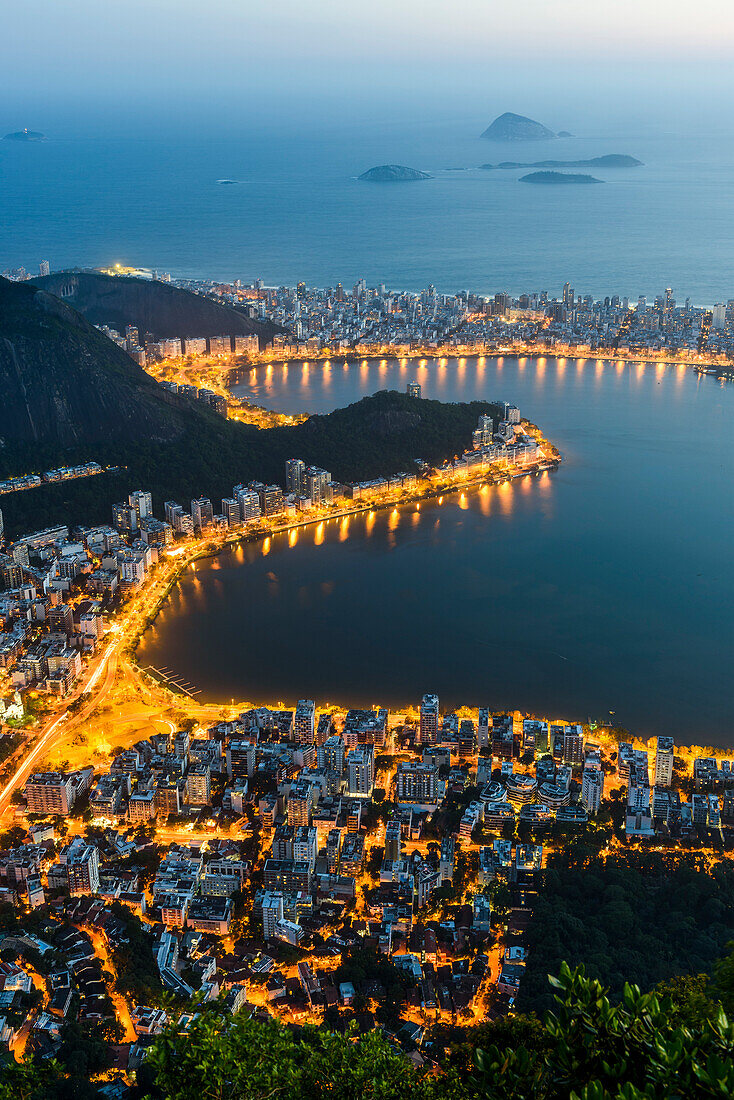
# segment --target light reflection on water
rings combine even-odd
[[[353,362],[337,371],[311,362],[305,386],[302,366],[259,368],[240,389],[260,404],[289,411],[329,412],[380,388],[404,389],[409,380],[421,381],[424,396],[453,400],[504,399],[516,404],[558,444],[566,458],[558,473],[432,501],[326,524],[321,542],[315,528],[306,529],[289,555],[286,535],[221,556],[216,587],[207,562],[185,577],[143,647],[142,660],[173,667],[204,690],[201,698],[328,698],[358,704],[410,702],[433,690],[447,706],[464,702],[585,718],[609,714],[639,733],[672,733],[683,740],[727,745],[732,739],[731,663],[734,658],[734,575],[730,565],[734,520],[731,485],[734,468],[734,390],[679,366],[587,359],[519,361],[507,355],[500,360],[435,362]],[[264,576],[275,567],[277,585]]]

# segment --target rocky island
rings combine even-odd
[[[43,133],[26,129],[6,134],[2,140],[9,141],[29,143],[46,141],[46,137]]]
[[[485,139],[500,142],[525,142],[554,139],[556,135],[549,129],[542,124],[529,118],[509,112],[505,112],[494,120],[491,124],[480,136]]]
[[[371,168],[357,178],[362,181],[375,182],[405,182],[432,179],[429,174],[408,167],[397,165],[382,165]]]
[[[525,163],[510,161],[506,161],[495,164],[484,164],[479,167],[486,170],[532,168],[545,169],[592,167],[601,168],[624,168],[642,166],[643,162],[631,156],[618,154],[610,154],[592,158],[566,161],[558,160],[545,160]]]
[[[520,177],[520,182],[544,185],[596,184],[604,182],[588,174],[582,174],[564,173],[552,171],[538,171]]]

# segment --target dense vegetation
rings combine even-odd
[[[0,449],[0,476],[41,470],[60,463],[94,460],[124,466],[120,471],[3,496],[1,505],[10,536],[55,523],[111,522],[111,505],[140,486],[152,490],[156,512],[161,513],[164,500],[177,499],[187,507],[191,499],[203,494],[211,498],[218,509],[221,498],[231,495],[232,485],[256,479],[283,484],[285,458],[296,456],[330,470],[335,480],[360,480],[413,469],[416,457],[437,463],[468,448],[480,413],[500,411],[488,401],[453,405],[430,400],[415,400],[395,391],[384,391],[324,416],[314,416],[302,424],[263,430],[223,420],[215,414],[193,406],[183,411],[185,430],[174,439],[166,441],[139,438],[66,448],[16,444]]]
[[[582,872],[565,856],[557,857],[548,867],[544,889],[534,907],[534,919],[528,934],[529,960],[517,1000],[519,1009],[540,1012],[553,1004],[546,975],[557,973],[564,960],[572,967],[583,963],[588,974],[609,988],[613,999],[620,999],[625,981],[634,980],[644,991],[675,975],[709,972],[734,934],[734,868],[721,863],[710,871],[702,870],[703,856],[675,854],[674,859],[662,854],[629,849],[616,858],[592,859]]]
[[[65,295],[65,300],[93,324],[106,324],[123,333],[127,325],[135,325],[142,336],[149,332],[157,339],[166,338],[216,336],[254,333],[268,339],[278,328],[269,322],[252,320],[242,310],[163,282],[126,276],[113,276],[91,271],[65,271],[34,279],[32,283],[53,296]]]
[[[164,992],[155,958],[152,949],[151,936],[144,932],[139,918],[120,902],[112,902],[111,911],[126,924],[126,942],[121,942],[115,945],[112,951],[116,973],[116,987],[120,993],[137,1003],[157,1005],[161,1002]]]
[[[720,964],[715,987],[709,992],[704,980],[680,983],[646,994],[626,984],[620,1005],[613,1004],[600,984],[563,964],[557,980],[554,1010],[541,1022],[520,1016],[480,1027],[470,1066],[451,1058],[434,1069],[417,1068],[379,1032],[338,1034],[323,1028],[288,1029],[272,1020],[228,1016],[216,1005],[207,1006],[182,1034],[172,1029],[157,1038],[139,1075],[138,1095],[157,1100],[302,1100],[405,1100],[574,1100],[656,1100],[730,1097],[734,1092],[734,1027],[725,1015],[734,1001],[731,957]],[[34,1062],[17,1065],[11,1062],[0,1074],[0,1100],[35,1100],[81,1094],[64,1090],[57,1066]]]

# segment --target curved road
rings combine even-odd
[[[85,721],[104,698],[114,684],[122,641],[118,640],[110,643],[97,662],[91,666],[89,678],[65,701],[66,710],[60,715],[50,720],[41,731],[33,747],[20,764],[0,793],[0,818],[8,811],[13,792],[23,786],[39,761],[49,752],[57,740],[66,730],[65,721],[68,717],[68,706],[79,698],[88,695],[90,700],[72,716],[73,723]]]

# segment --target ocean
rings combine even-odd
[[[350,285],[360,278],[396,289],[419,290],[431,283],[445,293],[467,288],[482,293],[546,290],[556,295],[568,279],[580,293],[654,296],[670,285],[679,301],[708,304],[734,296],[734,142],[682,123],[668,132],[636,119],[593,132],[588,124],[575,138],[519,145],[497,145],[478,138],[492,116],[475,111],[443,118],[428,113],[418,122],[383,113],[356,126],[349,118],[289,119],[201,128],[178,125],[86,129],[81,121],[57,126],[44,143],[31,146],[0,141],[0,270],[23,265],[32,272],[46,258],[53,269],[129,264],[186,277],[262,279],[268,284]],[[599,186],[550,188],[519,183],[520,171],[482,171],[479,164],[504,160],[579,159],[610,153],[630,154],[645,162],[643,168],[585,170],[604,181]],[[402,164],[428,172],[435,178],[417,183],[369,184],[355,180],[362,171],[384,162]],[[228,187],[216,182],[225,177],[239,182]]]

